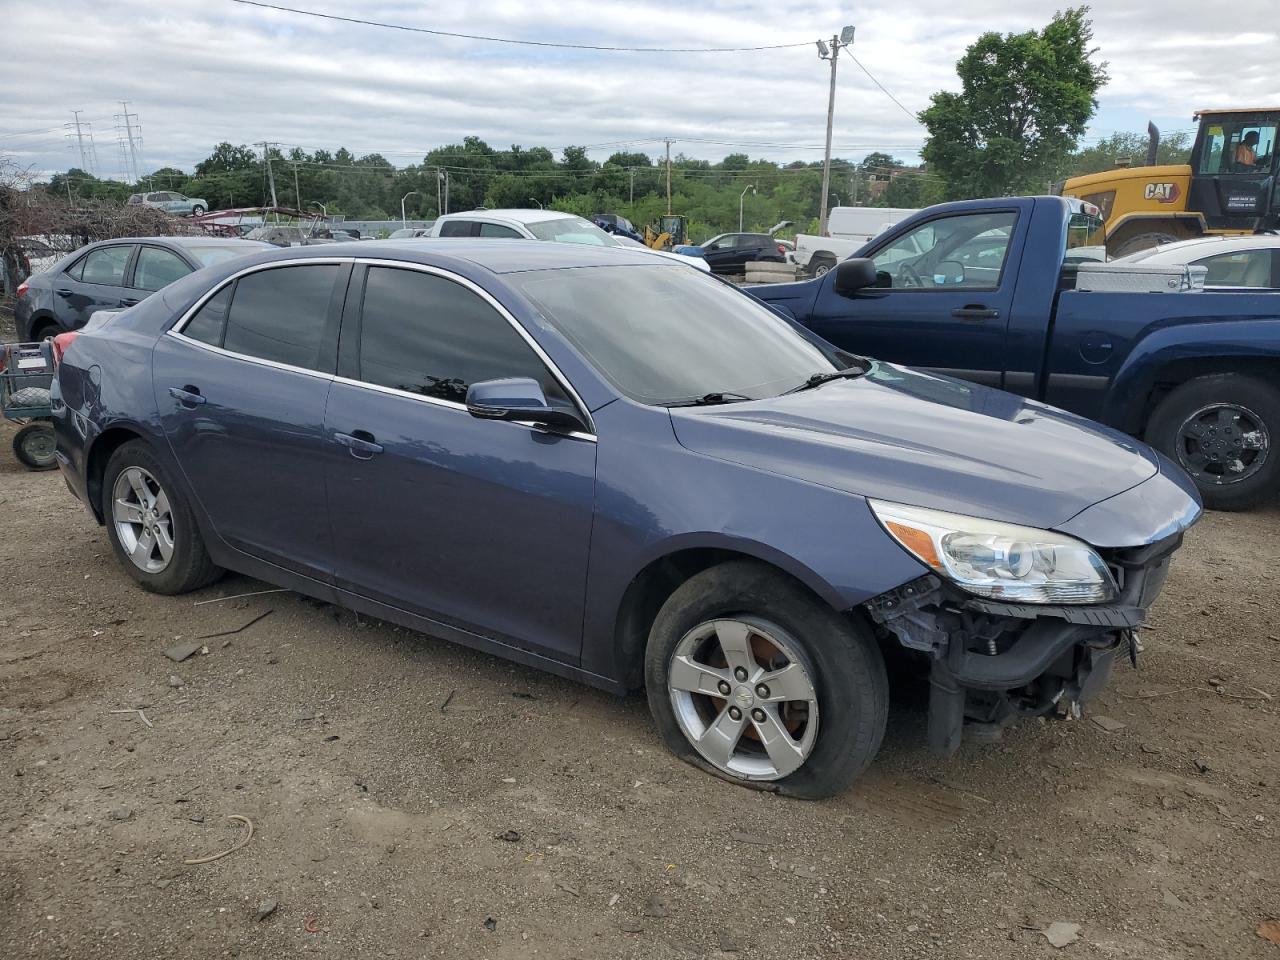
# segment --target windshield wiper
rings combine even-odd
[[[781,395],[787,395],[813,388],[834,380],[860,377],[865,375],[869,370],[869,366],[857,366],[824,373],[819,373],[812,375],[799,385],[786,391]]]
[[[742,394],[724,391],[718,391],[705,394],[699,397],[688,398],[665,402],[662,406],[671,407],[678,407],[721,404],[746,401],[755,399]]]

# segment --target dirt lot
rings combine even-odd
[[[57,473],[26,473],[11,458],[7,426],[0,434],[0,950],[3,958],[415,957],[772,957],[942,958],[1079,956],[1127,958],[1280,957],[1280,948],[1254,934],[1260,921],[1280,914],[1276,724],[1279,699],[1280,512],[1209,516],[1191,535],[1155,614],[1141,671],[1122,669],[1092,716],[1119,722],[1025,723],[997,747],[967,746],[948,764],[923,750],[923,701],[917,688],[899,683],[883,754],[862,784],[832,802],[802,803],[732,787],[671,759],[656,739],[641,698],[623,700],[283,593],[197,606],[193,603],[266,588],[233,576],[193,597],[161,598],[140,592],[111,559],[105,536],[70,497]],[[176,643],[237,628],[266,613],[246,630],[206,640],[208,652],[175,665],[162,652]],[[1057,952],[1040,931],[1055,920],[1079,924],[1079,940]],[[246,828],[229,815],[249,817],[255,829],[247,845],[214,863],[183,865],[233,846]],[[265,900],[279,904],[265,920],[255,918]]]

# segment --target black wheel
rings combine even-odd
[[[206,211],[205,207],[199,204],[195,204],[191,209],[191,216],[202,216]]]
[[[1280,455],[1270,449],[1280,435],[1280,390],[1270,384],[1243,374],[1216,374],[1193,379],[1179,386],[1160,403],[1149,420],[1145,439],[1187,470],[1194,480],[1206,505],[1218,510],[1241,510],[1251,508],[1274,496],[1280,488]]]
[[[836,266],[836,260],[829,254],[822,253],[814,255],[809,264],[809,270],[813,277],[818,278],[823,276]]]
[[[731,561],[704,571],[680,586],[663,605],[651,630],[646,651],[645,675],[648,701],[658,730],[668,747],[681,758],[726,779],[808,800],[837,794],[855,780],[872,760],[884,736],[889,693],[883,660],[870,633],[854,625],[780,573],[754,561]]]
[[[46,421],[38,421],[24,425],[15,435],[12,442],[14,453],[18,460],[32,470],[49,470],[56,466],[55,452],[56,444],[54,432],[51,424]]]
[[[218,579],[223,571],[211,561],[187,501],[162,464],[143,441],[132,441],[117,448],[108,461],[103,480],[103,513],[112,547],[125,570],[146,589],[161,594],[180,594],[202,587]]]
[[[1154,232],[1136,236],[1126,241],[1118,247],[1113,256],[1122,257],[1161,245],[1177,242],[1179,238],[1166,233]]]

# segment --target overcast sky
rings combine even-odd
[[[419,160],[428,149],[475,133],[496,148],[586,144],[597,161],[619,148],[660,154],[664,136],[675,139],[674,151],[713,160],[733,151],[776,160],[821,159],[829,71],[812,47],[709,55],[569,51],[460,40],[327,21],[239,5],[228,0],[0,0],[0,154],[44,172],[80,164],[61,126],[76,108],[92,124],[99,176],[121,174],[115,119],[125,99],[142,122],[144,170],[170,165],[189,170],[221,140],[380,152],[398,166]],[[449,31],[533,40],[628,46],[746,46],[810,41],[852,23],[858,28],[854,54],[910,111],[920,110],[935,90],[958,87],[953,63],[982,30],[1017,31],[1042,26],[1063,3],[1037,0],[917,0],[845,5],[804,0],[676,0],[440,3],[423,0],[279,0],[297,8]],[[1207,106],[1280,106],[1280,29],[1275,0],[1235,0],[1222,9],[1198,0],[1106,0],[1093,10],[1097,44],[1112,73],[1088,139],[1118,130],[1142,130],[1150,117],[1166,131],[1191,128],[1191,110]],[[854,158],[879,149],[910,160],[921,145],[923,130],[851,61],[841,60],[837,92],[836,154]]]

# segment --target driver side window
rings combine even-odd
[[[993,290],[998,288],[1017,214],[1010,211],[943,217],[923,224],[900,236],[872,256],[878,275],[876,286],[880,288],[930,290],[935,289],[968,290]]]

